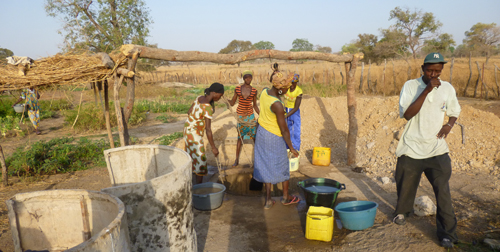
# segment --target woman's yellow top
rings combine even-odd
[[[289,88],[288,92],[284,95],[284,103],[286,108],[292,108],[292,110],[295,106],[295,102],[297,97],[303,93],[302,89],[298,86],[297,85],[295,89],[292,93]]]
[[[265,88],[262,92],[259,100],[260,102],[260,112],[258,120],[259,125],[268,131],[278,136],[282,136],[280,128],[278,124],[276,114],[271,110],[271,106],[276,102],[282,102],[277,98],[268,94],[269,89]]]

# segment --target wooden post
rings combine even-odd
[[[106,124],[107,131],[110,144],[111,149],[112,148],[115,148],[111,128],[110,122],[109,105],[109,93],[108,80],[104,80],[104,92],[105,108],[105,112],[104,112]]]
[[[6,167],[5,159],[1,145],[0,146],[0,162],[2,170],[2,177],[3,187],[9,186],[8,185],[8,174],[7,165]]]
[[[472,76],[472,65],[471,58],[472,52],[469,52],[469,76],[468,81],[464,89],[463,95],[464,97],[466,96],[468,87],[470,84]]]
[[[494,65],[494,69],[495,81],[497,88],[497,96],[500,97],[500,87],[498,82],[497,71],[498,67],[495,63]]]
[[[342,85],[344,85],[344,76],[342,72],[342,69],[339,64],[339,68],[340,74],[342,78],[341,86]]]
[[[396,81],[396,75],[395,68],[394,59],[392,59],[393,73],[393,81],[394,89],[394,93],[397,94],[398,92]]]
[[[485,98],[487,101],[488,97],[488,89],[486,84],[484,80],[484,73],[485,67],[485,63],[483,63],[483,67],[481,76],[482,88],[484,87],[485,93]]]
[[[385,85],[386,69],[387,61],[388,60],[384,59],[384,66],[382,78],[382,92],[385,97]]]
[[[476,84],[474,92],[474,98],[477,98],[477,94],[480,78],[481,80],[481,71],[478,61],[474,62],[476,63],[478,71],[478,77],[476,83]]]
[[[332,68],[333,81],[333,85],[337,84],[336,83],[336,77],[334,68]]]
[[[411,78],[411,75],[412,69],[411,65],[408,60],[409,59],[406,59],[407,64],[408,64],[407,79],[408,80],[412,79]]]
[[[453,56],[451,60],[450,71],[450,77],[449,82],[452,83],[452,77],[454,62],[454,58]]]
[[[369,64],[367,76],[367,87],[368,91],[372,93],[373,89],[372,91],[371,82],[371,59],[370,58],[368,64]]]
[[[95,104],[97,107],[98,103],[97,96],[97,91],[96,82],[92,82],[91,85],[92,83],[92,87],[94,91]]]
[[[114,74],[114,101],[116,117],[117,119],[118,131],[121,147],[126,146],[126,143],[124,129],[124,124],[122,112],[120,104],[119,95],[119,90],[120,90],[123,79],[123,75],[122,74],[119,78],[118,76],[116,72]]]
[[[356,165],[356,143],[357,139],[358,127],[356,115],[356,105],[354,79],[358,58],[355,56],[352,62],[348,63],[348,62],[345,63],[347,82],[347,101],[349,120],[349,129],[347,139],[347,165]]]
[[[361,69],[360,80],[359,91],[360,93],[364,92],[363,89],[363,80],[364,66],[364,62],[361,62]]]
[[[127,85],[126,104],[125,102],[124,114],[125,122],[129,123],[128,122],[132,113],[135,99],[135,79],[136,78],[132,77],[130,78],[126,78]],[[134,72],[135,72],[136,63],[137,63],[138,56],[140,52],[135,52],[131,58],[128,62],[128,70]]]

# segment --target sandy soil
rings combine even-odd
[[[390,161],[393,155],[389,152],[390,144],[394,139],[391,129],[401,123],[389,115],[394,109],[394,97],[362,97],[358,99],[358,111],[365,110],[359,113],[360,133],[366,134],[358,140],[360,159],[368,158],[368,163],[380,163],[371,167],[364,163],[367,173],[357,173],[345,166],[345,133],[347,129],[345,118],[345,97],[323,98],[307,97],[305,102],[303,115],[313,115],[307,120],[311,128],[303,129],[304,153],[299,171],[305,176],[331,178],[346,184],[347,190],[340,192],[338,201],[369,200],[377,202],[379,206],[374,227],[363,231],[354,232],[343,229],[335,229],[333,242],[308,241],[304,237],[306,206],[304,202],[294,206],[283,206],[278,203],[270,210],[264,211],[262,197],[250,197],[227,194],[221,208],[210,212],[195,211],[195,227],[197,232],[199,251],[330,251],[334,250],[351,251],[444,251],[438,244],[435,234],[435,217],[410,217],[406,226],[399,226],[391,223],[390,218],[396,202],[395,183],[383,184],[378,180],[382,176],[392,177],[391,173],[394,168]],[[497,176],[488,169],[499,165],[494,162],[490,168],[484,161],[473,170],[462,170],[456,164],[450,183],[454,205],[459,225],[458,233],[463,242],[452,251],[489,251],[481,241],[488,236],[499,239],[499,232],[484,233],[486,231],[500,227],[499,185]],[[500,135],[499,127],[500,101],[481,101],[469,99],[460,101],[470,119],[460,118],[471,127],[466,149],[487,157],[497,157],[498,140],[493,137]],[[0,201],[4,201],[17,193],[40,190],[75,188],[99,190],[110,186],[106,168],[97,167],[89,170],[41,177],[30,179],[11,179],[12,186],[0,189]],[[0,140],[8,156],[15,147],[25,143],[74,133],[66,128],[48,129],[62,124],[62,118],[43,120],[42,129],[44,135]],[[182,128],[182,122],[163,124],[153,122],[131,130],[131,135],[137,137],[140,143],[147,143],[162,134],[169,134]],[[308,151],[315,146],[328,146],[332,146],[332,164],[328,167],[311,166]],[[14,251],[8,222],[6,206],[2,203],[0,207],[0,251]],[[221,110],[213,125],[215,132],[219,132],[219,142],[232,134],[231,116]],[[423,179],[417,195],[427,195],[434,199],[432,190],[428,182]],[[376,146],[389,141],[387,148],[365,148],[375,138]],[[450,143],[450,150],[468,155],[468,151],[460,152],[460,146]],[[372,116],[378,111],[370,112],[370,108],[380,109],[381,118]],[[384,163],[377,160],[377,155],[388,161]],[[457,135],[452,141],[462,142]],[[309,106],[318,110],[307,112]],[[104,132],[99,132],[98,137],[105,137]],[[477,246],[470,245],[476,241],[480,241]],[[389,125],[388,130],[384,129],[385,124]],[[486,133],[494,136],[489,138]],[[369,161],[374,156],[374,162]]]

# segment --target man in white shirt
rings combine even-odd
[[[438,79],[446,62],[440,53],[432,53],[427,55],[422,66],[423,75],[419,78],[407,81],[401,90],[399,105],[400,117],[408,120],[398,145],[396,152],[398,158],[395,175],[398,199],[395,213],[394,222],[403,226],[406,222],[405,218],[413,211],[413,206],[422,173],[423,172],[433,187],[437,203],[437,213],[436,217],[437,235],[443,247],[451,248],[459,240],[456,234],[457,220],[453,209],[449,187],[449,181],[452,171],[450,158],[448,154],[449,150],[445,140],[455,123],[460,113],[461,109],[456,96],[456,91],[450,83]],[[448,122],[443,124],[445,113],[449,118]]]

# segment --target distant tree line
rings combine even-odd
[[[380,37],[373,34],[358,34],[358,38],[347,44],[342,47],[342,53],[355,53],[360,52],[364,53],[364,61],[370,60],[376,63],[388,58],[414,59],[432,52],[439,52],[448,57],[453,56],[468,56],[470,52],[474,56],[486,56],[486,62],[493,55],[500,54],[500,27],[494,23],[489,24],[479,23],[472,26],[469,31],[465,32],[465,38],[460,45],[456,46],[457,45],[451,34],[439,32],[442,25],[431,12],[423,12],[420,10],[413,10],[397,7],[391,10],[389,20],[393,20],[396,22],[387,29],[380,29]]]

